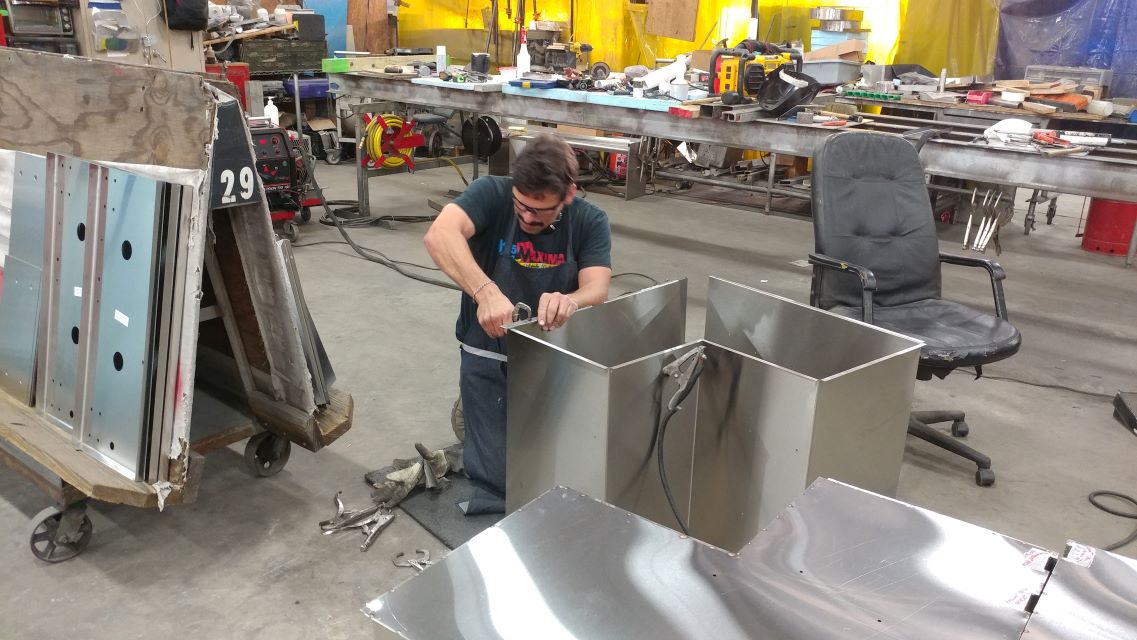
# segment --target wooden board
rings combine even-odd
[[[696,35],[695,31],[699,0],[649,0],[645,31],[649,34],[677,39],[690,42],[695,40]]]
[[[365,70],[381,70],[390,65],[410,65],[418,63],[435,62],[435,55],[410,55],[406,56],[370,56],[347,58],[324,58],[321,68],[324,73],[344,73]]]
[[[348,0],[347,22],[352,31],[355,50],[367,51],[374,54],[381,54],[392,48],[386,0]]]
[[[288,24],[284,25],[279,25],[258,30],[248,31],[231,36],[207,40],[202,43],[205,45],[209,45],[233,41],[272,35],[293,30],[295,28],[294,24]]]
[[[212,142],[214,99],[207,92],[201,75],[19,49],[3,48],[0,52],[0,144],[2,148],[39,154],[60,153],[93,162],[116,162],[158,165],[201,170],[207,167],[206,145]],[[51,91],[31,91],[27,88],[41,86],[45,81],[51,82]]]
[[[74,447],[70,437],[34,411],[5,393],[0,392],[0,439],[44,467],[78,492],[96,500],[139,507],[158,507],[157,495],[153,487],[143,482],[131,481]],[[167,504],[181,500],[181,486],[167,498]],[[19,462],[9,454],[2,459],[7,463]]]

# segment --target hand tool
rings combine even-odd
[[[413,568],[420,573],[434,563],[430,559],[429,551],[421,549],[416,549],[416,557],[404,559],[406,553],[402,552],[398,552],[392,559],[394,566],[399,567]]]
[[[523,320],[528,320],[532,318],[532,309],[527,304],[519,302],[515,306],[512,316],[512,321],[517,322]]]
[[[368,526],[363,527],[363,532],[365,536],[365,540],[360,547],[361,552],[366,552],[374,543],[380,533],[388,527],[395,517],[395,512],[380,512],[375,519],[374,518]]]

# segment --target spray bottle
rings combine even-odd
[[[517,73],[519,78],[531,71],[531,60],[527,45],[526,30],[523,25],[520,31],[521,39],[520,48],[516,58],[516,65]]]

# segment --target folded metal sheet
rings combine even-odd
[[[501,521],[420,574],[366,605],[363,611],[379,625],[379,637],[416,639],[494,639],[549,638],[574,640],[620,638],[741,640],[745,639],[1018,639],[1027,621],[1026,603],[1043,588],[1049,554],[1028,544],[976,526],[830,480],[818,480],[739,553],[726,552],[569,489],[556,488]]]
[[[1058,560],[1023,634],[1023,640],[1130,640],[1137,637],[1137,560],[1075,542],[1069,542],[1063,558]]]

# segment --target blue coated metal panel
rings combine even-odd
[[[64,174],[57,182],[57,196],[63,204],[59,230],[61,243],[57,261],[56,298],[53,302],[57,307],[56,324],[48,329],[49,335],[44,337],[52,342],[47,373],[45,395],[45,413],[65,428],[72,431],[77,424],[76,411],[76,394],[79,377],[78,365],[86,334],[81,321],[85,279],[85,244],[90,238],[86,228],[89,202],[95,190],[89,188],[90,164],[73,159],[63,159],[59,171]]]
[[[116,464],[120,471],[137,477],[143,473],[143,454],[149,422],[147,409],[153,382],[154,355],[151,342],[156,278],[158,233],[161,227],[159,217],[166,214],[161,204],[163,183],[112,169],[108,176],[102,256],[101,284],[97,288],[97,340],[90,365],[92,375],[86,428],[83,439],[84,446]]]
[[[10,254],[5,261],[3,290],[0,296],[0,388],[26,404],[31,404],[34,381],[41,289],[41,270]]]
[[[16,153],[15,165],[9,257],[15,257],[27,264],[38,269],[42,268],[47,167],[46,158],[26,153]]]

